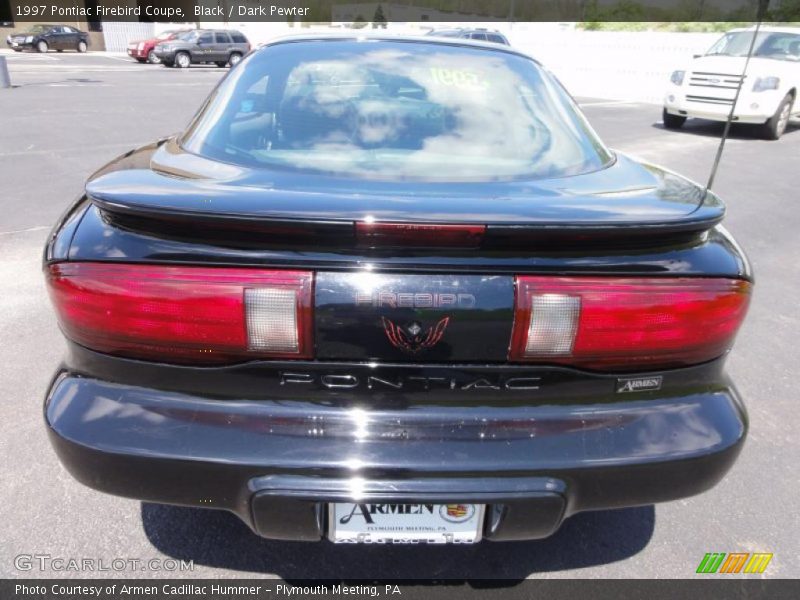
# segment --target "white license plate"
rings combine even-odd
[[[406,504],[388,503],[384,504],[370,503],[361,504],[347,503],[329,504],[329,538],[337,543],[477,543],[481,537],[485,504]]]
[[[19,43],[17,42],[12,42],[11,45],[13,47],[18,47]]]

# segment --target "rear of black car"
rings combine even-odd
[[[725,357],[745,316],[753,279],[744,254],[720,224],[724,211],[719,199],[673,173],[606,150],[560,86],[538,64],[512,51],[431,39],[332,39],[282,41],[252,54],[218,86],[184,135],[129,152],[91,177],[83,196],[58,224],[46,249],[45,274],[69,351],[47,395],[45,413],[52,441],[64,465],[83,483],[103,491],[150,501],[231,510],[266,538],[353,542],[468,542],[546,537],[575,512],[661,502],[705,491],[725,475],[741,449],[748,425],[744,406],[724,370]]]

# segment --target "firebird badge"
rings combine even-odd
[[[392,345],[397,348],[409,353],[415,354],[425,349],[435,346],[442,338],[449,322],[450,317],[445,317],[433,326],[424,331],[422,326],[419,322],[414,321],[404,327],[400,327],[387,318],[382,317],[382,321],[386,335]]]

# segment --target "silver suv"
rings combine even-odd
[[[240,32],[231,30],[193,30],[179,34],[174,38],[157,44],[154,49],[156,55],[166,67],[188,68],[191,64],[214,63],[219,67],[234,66],[250,51],[251,45],[245,36]]]

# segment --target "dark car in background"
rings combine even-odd
[[[64,50],[74,50],[81,53],[86,52],[90,43],[89,34],[68,25],[36,24],[25,32],[9,35],[6,40],[7,45],[13,50],[19,52],[26,49],[33,50],[43,53],[53,50],[60,52]]]
[[[148,62],[152,64],[158,64],[160,60],[155,53],[155,47],[158,43],[168,41],[174,39],[177,35],[191,31],[186,29],[181,29],[177,30],[167,30],[152,38],[144,40],[133,41],[128,44],[127,50],[127,54],[139,62],[143,63]]]
[[[733,465],[744,443],[749,423],[744,405],[724,366],[748,307],[753,278],[746,256],[723,226],[724,205],[716,195],[675,173],[606,148],[562,86],[538,62],[505,46],[429,37],[364,37],[360,34],[301,37],[273,42],[251,54],[217,86],[185,132],[127,152],[88,178],[84,192],[50,234],[43,265],[49,292],[69,349],[46,394],[44,413],[50,438],[63,465],[80,481],[100,491],[155,502],[232,511],[264,538],[345,542],[450,542],[505,541],[546,537],[577,512],[650,504],[694,495],[713,487]]]
[[[209,30],[205,29],[190,31],[178,34],[172,39],[158,43],[154,50],[155,56],[167,67],[176,66],[180,68],[187,68],[193,64],[211,63],[223,68],[227,65],[234,66],[250,51],[251,45],[245,36],[241,32],[230,30]]]
[[[452,29],[436,29],[429,31],[426,35],[441,37],[464,39],[489,42],[506,45],[510,45],[508,39],[502,34],[497,31],[483,28],[454,28]]]

